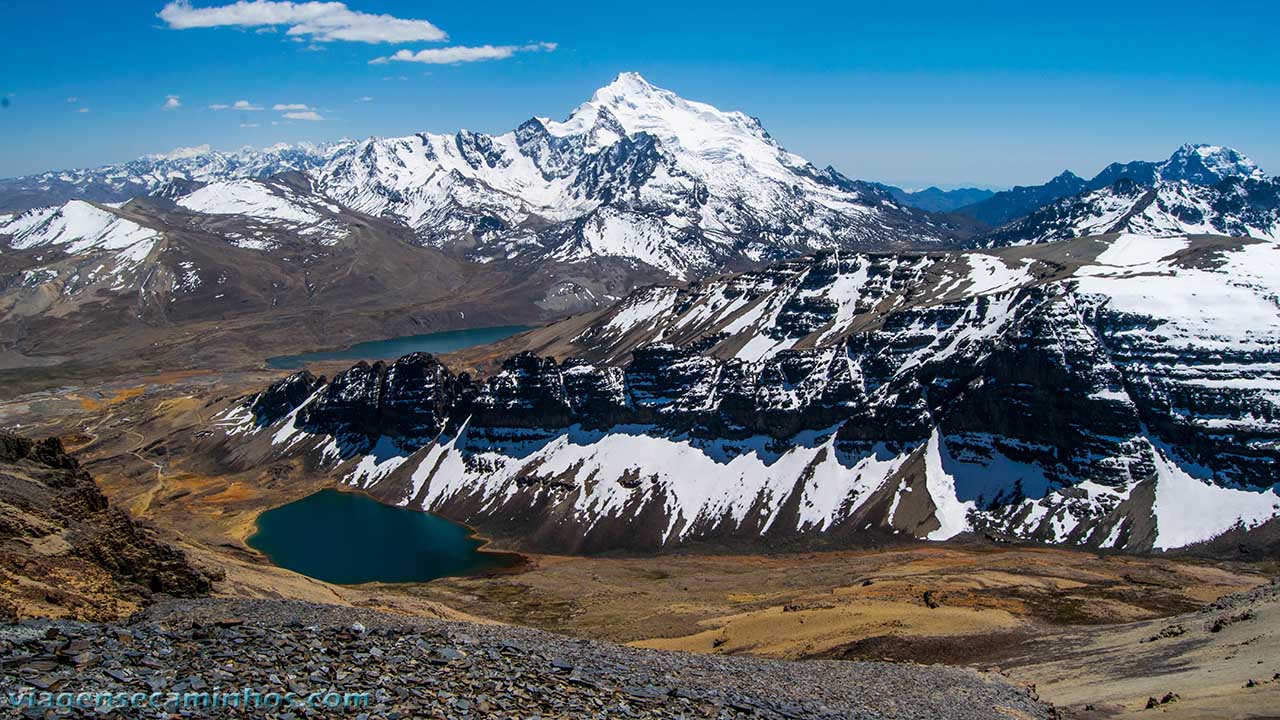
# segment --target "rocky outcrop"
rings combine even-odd
[[[262,426],[270,425],[303,404],[317,388],[325,384],[324,376],[317,377],[306,371],[302,371],[288,376],[274,383],[266,390],[256,396],[250,408],[257,422]]]
[[[88,619],[113,617],[130,612],[157,593],[187,597],[208,593],[211,579],[190,565],[182,552],[159,540],[122,511],[111,507],[93,480],[63,448],[56,438],[36,442],[0,431],[0,561],[0,600],[8,616],[65,616]]]
[[[415,447],[431,440],[443,430],[445,422],[458,404],[467,400],[473,392],[468,375],[455,376],[429,353],[415,353],[402,357],[391,365],[381,362],[372,365],[362,362],[339,374],[329,383],[311,378],[305,371],[280,381],[255,401],[273,408],[296,408],[304,404],[293,400],[307,390],[305,399],[316,393],[315,400],[300,408],[296,423],[307,431],[331,435],[352,448],[361,448],[380,437],[394,438],[402,447]],[[254,409],[254,416],[260,424],[266,416]]]

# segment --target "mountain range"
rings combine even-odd
[[[304,171],[322,198],[354,211],[403,224],[415,232],[417,242],[474,262],[545,263],[620,258],[682,279],[823,249],[939,246],[954,242],[967,233],[948,219],[899,204],[878,186],[848,179],[831,168],[821,170],[779,146],[757,120],[739,112],[724,112],[653,86],[635,73],[623,73],[560,122],[534,117],[512,132],[494,136],[462,131],[452,135],[427,134],[227,154],[187,152],[99,169],[19,178],[0,184],[0,207],[32,206],[34,190],[56,200],[66,195],[98,202],[115,202],[143,192],[170,196],[207,184],[246,183],[284,171]],[[278,207],[221,207],[221,211],[268,222],[279,220]]]
[[[411,244],[436,248],[461,261],[526,269],[550,264],[607,265],[607,271],[588,270],[586,275],[609,275],[613,283],[575,283],[554,290],[576,298],[570,305],[603,304],[621,296],[603,284],[629,289],[646,278],[662,276],[686,280],[824,250],[888,250],[989,246],[1064,237],[1091,224],[1083,218],[1110,213],[1118,221],[1140,198],[1132,188],[1161,189],[1159,206],[1184,219],[1163,226],[1245,234],[1272,233],[1275,186],[1250,159],[1227,147],[1187,144],[1163,162],[1114,163],[1087,181],[1067,171],[1045,184],[990,194],[980,190],[906,192],[894,187],[850,179],[832,168],[820,169],[780,147],[755,118],[684,99],[625,72],[560,122],[534,117],[512,132],[493,136],[469,132],[240,150],[229,154],[197,147],[92,170],[54,172],[0,181],[1,232],[16,237],[15,247],[50,246],[82,254],[102,244],[61,234],[39,239],[31,228],[58,211],[48,205],[70,198],[95,204],[101,213],[119,214],[133,197],[154,196],[207,216],[234,216],[261,229],[300,233],[299,241],[341,231],[298,222],[301,215],[290,204],[354,212],[409,229]],[[1061,207],[1017,227],[1005,227],[1041,209],[1092,192],[1090,209]],[[269,251],[272,242],[232,233],[232,244]],[[168,218],[152,212],[143,226],[164,235]],[[273,177],[284,174],[289,191],[283,198]],[[84,206],[72,206],[67,214],[84,214]],[[1230,179],[1238,186],[1217,188]]]
[[[1201,233],[1280,240],[1280,181],[1264,178],[1229,176],[1212,185],[1161,180],[1145,184],[1124,177],[1111,185],[1055,201],[981,237],[977,243],[987,246],[997,246],[1062,239],[1113,232],[1131,232],[1156,237]]]
[[[1165,161],[1114,163],[1089,181],[1067,172],[1041,186],[1013,188],[951,210],[966,193],[906,192],[821,169],[782,148],[753,117],[687,100],[625,72],[560,121],[534,117],[507,134],[426,134],[230,153],[195,149],[90,171],[52,173],[0,182],[0,302],[0,370],[55,381],[149,367],[257,367],[264,355],[402,334],[520,322],[543,327],[445,362],[423,355],[352,367],[329,381],[303,371],[225,407],[197,449],[238,472],[298,458],[388,502],[442,512],[528,548],[561,551],[651,550],[696,541],[750,542],[760,538],[951,538],[966,533],[1132,551],[1195,547],[1228,532],[1250,533],[1280,515],[1274,480],[1280,444],[1280,276],[1280,186],[1237,150],[1186,144]]]
[[[892,198],[902,204],[930,212],[951,212],[978,203],[995,195],[995,191],[977,188],[958,188],[950,190],[943,190],[934,186],[919,190],[910,191],[890,185],[877,184],[889,193]]]
[[[442,512],[529,549],[564,551],[651,550],[689,542],[836,537],[854,542],[899,534],[942,541],[964,533],[1134,551],[1167,550],[1203,544],[1230,530],[1249,531],[1280,518],[1275,469],[1280,459],[1280,273],[1280,250],[1274,242],[1209,236],[1162,238],[1113,234],[1002,250],[883,255],[833,252],[699,283],[642,289],[611,308],[560,321],[507,342],[508,359],[482,382],[456,374],[429,355],[409,355],[390,365],[361,363],[327,381],[302,371],[224,411],[205,451],[241,470],[300,458],[390,503]]]
[[[244,178],[266,178],[282,172],[311,170],[323,165],[331,155],[349,146],[349,141],[324,144],[280,144],[262,149],[246,148],[231,152],[213,150],[206,146],[179,149],[169,153],[148,155],[129,162],[90,169],[52,171],[21,177],[0,179],[0,212],[11,213],[58,204],[77,199],[101,203],[120,203],[156,192],[175,177],[192,184]]]
[[[239,338],[255,335],[274,347],[341,345],[376,334],[463,328],[493,317],[497,323],[539,322],[611,303],[639,286],[661,279],[688,279],[828,248],[950,247],[971,233],[959,222],[898,204],[879,188],[812,165],[781,148],[752,117],[685,100],[625,72],[560,122],[535,117],[503,136],[462,132],[223,153],[197,148],[92,170],[50,173],[0,182],[0,204],[15,210],[0,214],[0,343],[9,369],[85,361],[85,373],[137,357],[137,344],[152,348],[175,327],[224,333],[232,320],[239,330],[219,340],[238,347],[233,354],[210,351],[205,360],[219,362],[248,349]],[[94,342],[93,358],[76,352],[75,339],[112,337],[109,343]],[[298,317],[306,317],[301,334],[277,332]],[[178,362],[193,361],[173,347]]]
[[[1265,180],[1265,176],[1253,161],[1232,148],[1203,144],[1186,144],[1173,153],[1169,159],[1161,162],[1137,161],[1110,164],[1091,179],[1086,180],[1068,170],[1041,185],[1015,187],[969,205],[955,209],[956,213],[977,220],[990,226],[1000,226],[1027,215],[1045,205],[1089,191],[1101,190],[1126,179],[1147,188],[1161,182],[1211,186],[1231,177],[1246,180]]]

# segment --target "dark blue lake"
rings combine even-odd
[[[258,531],[246,542],[267,556],[274,564],[317,579],[338,584],[423,582],[442,577],[512,567],[520,558],[510,553],[479,552],[481,543],[468,528],[435,515],[384,505],[362,494],[325,489],[295,502],[264,512],[258,519]]]
[[[307,363],[332,360],[363,360],[394,359],[413,352],[445,353],[497,341],[532,328],[524,325],[496,326],[399,337],[361,343],[342,349],[272,357],[267,359],[267,366],[276,369],[293,370],[303,368]]]

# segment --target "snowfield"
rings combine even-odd
[[[108,250],[124,250],[141,243],[153,240],[159,233],[92,204],[81,201],[72,201],[60,207],[50,207],[28,211],[0,224],[0,234],[12,235],[11,246],[16,249],[23,249],[50,246],[71,254],[80,254]]]
[[[253,181],[243,180],[211,184],[178,199],[177,204],[188,209],[207,214],[240,215],[264,220],[277,221],[299,225],[318,223],[321,217],[280,194],[273,193],[265,185]]]

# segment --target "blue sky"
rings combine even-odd
[[[756,115],[782,145],[821,166],[831,164],[851,176],[913,186],[974,184],[995,186],[1040,182],[1066,168],[1088,176],[1112,160],[1162,159],[1184,141],[1234,145],[1274,173],[1280,166],[1280,64],[1273,43],[1280,3],[1147,1],[834,3],[671,2],[615,3],[444,3],[348,0],[346,14],[316,7],[266,8],[288,23],[244,26],[219,23],[262,17],[262,6],[213,17],[199,11],[231,4],[229,0],[195,0],[159,16],[167,1],[60,2],[13,2],[0,9],[8,33],[0,49],[0,176],[121,161],[143,154],[208,143],[216,148],[430,131],[507,131],[534,114],[560,118],[622,70],[634,70],[683,96]],[[422,52],[434,63],[370,60]],[[245,100],[253,109],[211,109]],[[367,17],[385,14],[414,24]],[[459,62],[478,55],[507,57]]]

